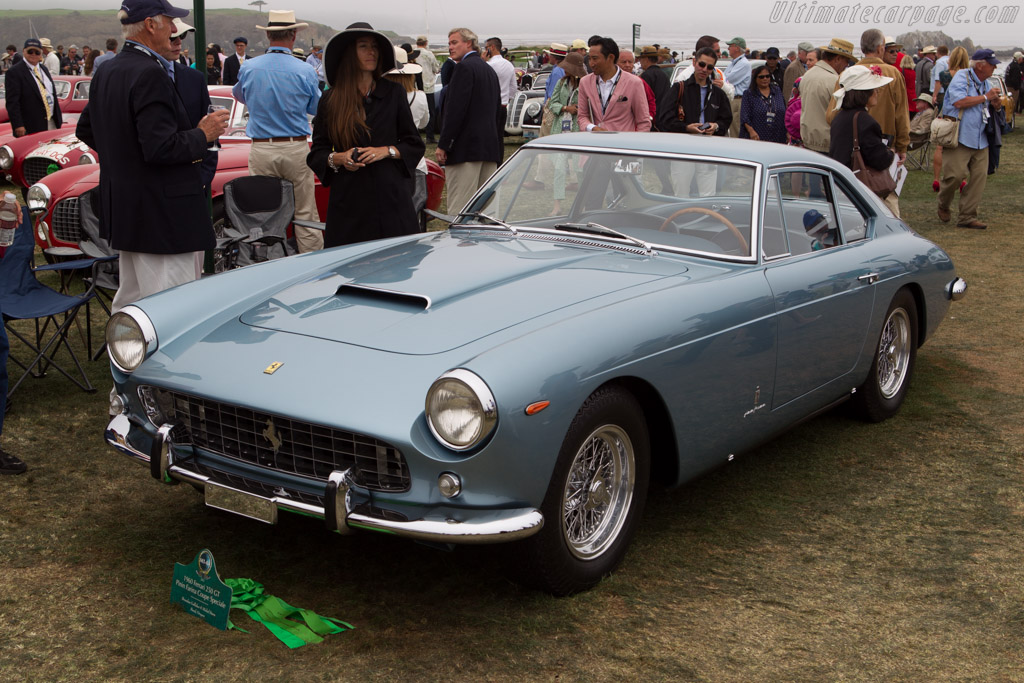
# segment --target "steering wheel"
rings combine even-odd
[[[688,207],[676,211],[666,219],[659,229],[659,231],[665,231],[668,226],[679,216],[691,213],[697,213],[710,216],[723,223],[732,233],[737,239],[745,252],[749,252],[749,245],[745,237],[733,223],[727,218],[721,214],[713,210],[701,207]]]

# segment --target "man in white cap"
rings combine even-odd
[[[56,76],[60,74],[60,59],[54,50],[51,41],[47,38],[40,38],[44,54],[43,65],[49,71],[52,76]]]
[[[307,23],[296,21],[294,10],[269,10],[267,26],[255,26],[267,33],[269,47],[264,55],[246,59],[240,69],[237,82],[232,89],[233,96],[248,107],[249,115],[246,132],[252,140],[249,158],[249,174],[279,177],[292,182],[295,198],[295,219],[320,221],[314,194],[314,174],[305,162],[309,149],[307,138],[311,131],[307,115],[316,115],[321,94],[317,73],[313,66],[292,56],[298,30],[308,27]],[[323,249],[323,232],[311,228],[295,227],[296,242],[300,253]]]
[[[427,35],[419,35],[416,40],[417,49],[419,53],[414,60],[422,69],[423,90],[426,96],[429,113],[429,120],[425,130],[427,143],[434,143],[437,130],[436,111],[436,105],[434,97],[436,80],[440,70],[440,66],[434,54],[429,48]]]
[[[204,115],[195,125],[175,88],[175,65],[163,55],[171,53],[171,38],[176,29],[172,19],[188,16],[188,10],[173,7],[165,0],[123,0],[118,16],[125,38],[124,49],[91,79],[90,99],[78,122],[76,135],[100,155],[99,210],[101,233],[119,253],[120,285],[111,307],[114,312],[143,297],[200,277],[203,250],[214,248],[216,243],[201,175],[201,164],[209,144],[226,130],[227,111]]]

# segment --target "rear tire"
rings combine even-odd
[[[863,418],[871,422],[880,422],[893,416],[898,412],[906,395],[915,363],[918,337],[918,325],[915,300],[907,290],[900,290],[894,298],[887,312],[868,377],[855,395],[855,407]]]
[[[636,532],[644,505],[649,483],[649,437],[642,409],[634,397],[623,389],[612,386],[600,389],[588,398],[575,417],[563,442],[541,510],[545,521],[541,531],[521,544],[513,545],[513,554],[518,558],[519,581],[561,597],[591,588],[620,564]]]

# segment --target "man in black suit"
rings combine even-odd
[[[172,19],[187,16],[189,11],[172,7],[166,0],[124,0],[118,15],[127,39],[123,48],[92,80],[90,101],[78,122],[77,136],[100,153],[100,229],[113,248],[120,250],[120,285],[112,306],[115,311],[138,299],[199,277],[202,251],[216,246],[203,186],[201,166],[209,144],[226,131],[227,111],[204,115],[195,126],[175,87],[175,66],[162,55],[171,51],[171,36],[175,29]]]
[[[196,126],[208,112],[211,101],[207,84],[203,75],[180,61],[182,54],[182,43],[186,35],[196,29],[176,17],[173,21],[174,27],[170,42],[170,50],[161,54],[164,58],[173,63],[175,71],[174,86],[185,108],[191,125]],[[208,190],[215,174],[219,156],[218,151],[207,149],[201,165],[201,177],[204,189]]]
[[[18,137],[50,129],[59,129],[62,124],[62,118],[52,78],[48,70],[42,65],[43,53],[41,42],[37,39],[31,38],[25,41],[23,52],[24,58],[8,70],[5,75],[6,106],[14,136]]]
[[[235,85],[238,81],[238,75],[241,65],[246,60],[247,39],[244,37],[238,37],[234,39],[235,53],[230,56],[225,60],[223,68],[222,79],[223,85]]]
[[[436,152],[436,162],[446,166],[446,182],[449,214],[461,211],[476,191],[495,170],[501,159],[495,123],[500,105],[500,88],[496,73],[480,58],[477,35],[467,28],[455,28],[449,34],[449,54],[458,64],[453,70],[450,84],[445,88],[443,124]]]

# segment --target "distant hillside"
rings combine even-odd
[[[113,10],[81,11],[56,9],[52,10],[0,10],[0,48],[12,43],[20,49],[26,38],[33,36],[49,38],[54,46],[85,45],[102,48],[107,38],[115,38],[121,43],[120,25]],[[233,52],[232,41],[235,37],[243,36],[249,39],[249,54],[261,54],[267,48],[266,33],[256,29],[255,25],[265,25],[267,14],[255,11],[239,9],[209,10],[205,13],[206,25],[206,43],[218,43],[227,54]],[[334,28],[299,17],[299,21],[305,21],[311,25],[300,32],[295,46],[308,51],[313,42],[323,44],[338,31]],[[191,35],[185,42],[193,55],[197,52]],[[190,16],[184,21],[194,25],[194,17]]]

